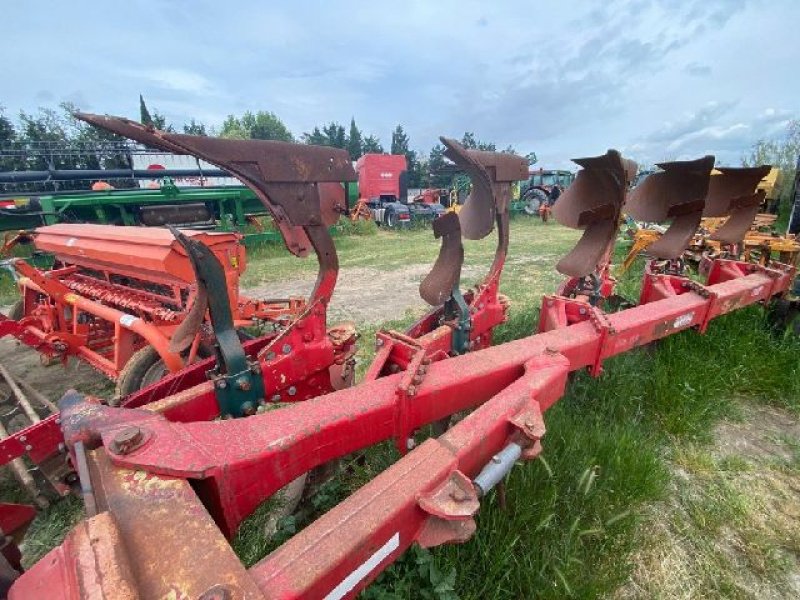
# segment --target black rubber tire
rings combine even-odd
[[[780,298],[772,301],[767,307],[767,321],[770,329],[780,336],[788,336],[792,335],[800,337],[800,305],[795,301],[794,303],[784,298]]]
[[[24,304],[21,298],[14,303],[10,309],[8,314],[8,318],[12,320],[18,321],[24,317]]]
[[[539,208],[543,202],[548,202],[548,195],[543,191],[537,188],[535,188],[527,191],[523,199],[525,202],[523,209],[526,214],[530,216],[539,216]]]
[[[155,349],[151,346],[146,346],[135,352],[127,362],[121,372],[117,380],[115,395],[117,399],[124,397],[161,378],[153,379],[155,371],[160,367],[166,370],[160,357]]]
[[[387,228],[391,229],[396,227],[398,219],[396,214],[391,210],[387,210],[384,215],[384,222]]]

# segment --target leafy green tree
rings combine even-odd
[[[465,132],[461,142],[464,147],[468,149],[474,149],[486,151],[496,151],[496,145],[493,143],[485,142],[477,140],[473,132]]]
[[[391,149],[391,154],[396,155],[409,153],[409,139],[402,126],[398,124],[392,134]]]
[[[477,149],[477,142],[474,133],[470,132],[465,132],[462,138],[461,143],[465,148],[470,149]]]
[[[250,133],[243,126],[240,119],[232,115],[228,115],[228,116],[223,123],[220,130],[219,137],[233,139],[250,139]]]
[[[250,137],[254,139],[283,141],[288,142],[293,142],[294,138],[290,131],[286,126],[274,113],[265,111],[258,111],[252,118],[252,125],[249,118],[253,113],[245,113],[248,124],[247,126],[250,132]]]
[[[385,151],[378,137],[371,135],[364,137],[362,149],[363,149],[363,154],[372,153],[377,154],[381,154],[385,152]]]
[[[409,148],[409,137],[399,123],[392,134],[391,154],[396,155],[405,155],[407,162],[408,186],[413,188],[421,186],[423,179],[422,165],[415,151]]]
[[[207,136],[206,128],[204,124],[196,121],[193,117],[189,123],[183,125],[183,133],[191,135]]]
[[[294,138],[289,129],[274,113],[267,111],[259,111],[255,113],[247,111],[240,118],[230,114],[223,123],[220,132],[220,137],[238,139],[257,139],[293,142]]]
[[[448,168],[448,164],[444,156],[445,148],[442,144],[437,143],[430,151],[427,163],[427,169],[429,176],[429,186],[436,188],[445,188],[450,186],[453,178],[453,170]]]
[[[318,145],[328,145],[328,139],[317,126],[313,130],[310,134],[305,132],[302,136],[303,141],[307,144]]]
[[[347,149],[350,155],[351,160],[357,160],[363,153],[363,144],[361,132],[356,125],[354,118],[351,118],[351,122],[347,142]]]
[[[331,146],[337,148],[346,148],[347,142],[344,126],[335,122],[332,122],[322,128],[322,132],[327,138],[327,142],[325,145]]]
[[[153,126],[153,120],[147,107],[144,99],[142,94],[140,94],[140,121],[143,125],[148,126]]]
[[[5,114],[5,108],[0,104],[0,142],[8,142],[13,141],[16,137],[16,131],[12,122]]]
[[[14,150],[16,145],[14,143],[17,136],[16,129],[13,123],[5,114],[4,107],[0,104],[0,148],[7,150]],[[17,170],[19,166],[19,159],[12,156],[4,156],[0,158],[0,171],[8,171]],[[5,189],[5,184],[0,187]]]
[[[780,186],[780,207],[779,212],[782,218],[787,217],[791,208],[789,198],[796,173],[797,162],[800,155],[800,120],[795,119],[789,121],[783,134],[776,138],[767,140],[763,139],[759,140],[752,146],[748,155],[742,157],[742,166],[755,166],[767,164],[780,168],[780,177],[778,185]]]

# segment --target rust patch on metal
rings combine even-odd
[[[553,209],[553,214],[560,223],[568,227],[586,230],[577,245],[557,263],[556,269],[563,274],[574,277],[583,277],[594,271],[613,242],[617,230],[620,213],[625,197],[628,181],[628,174],[633,169],[631,161],[626,161],[617,150],[610,150],[604,155],[593,157],[574,159],[575,163],[583,167],[572,184],[561,196]]]
[[[458,216],[465,239],[476,240],[486,237],[493,229],[497,212],[507,210],[510,197],[510,182],[528,179],[528,168],[526,160],[516,155],[485,151],[469,150],[454,140],[443,137],[439,138],[446,147],[445,156],[467,172],[472,183],[473,188]]]
[[[649,254],[660,259],[677,259],[688,245],[700,222],[709,186],[709,181],[715,158],[709,155],[700,159],[689,161],[677,161],[658,164],[662,171],[650,175],[629,194],[625,207],[629,215],[640,221],[661,222],[672,219],[670,226],[664,234],[647,248]]]
[[[434,306],[438,306],[444,303],[451,295],[454,288],[459,282],[464,259],[464,255],[459,218],[455,213],[449,213],[436,219],[433,224],[434,237],[442,239],[441,249],[431,270],[419,286],[419,293],[423,300]]]

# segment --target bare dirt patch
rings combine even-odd
[[[363,325],[375,324],[404,316],[407,310],[417,315],[425,311],[427,306],[419,295],[418,286],[432,266],[427,264],[417,264],[397,269],[385,270],[367,267],[349,267],[341,269],[329,309],[330,323],[347,320]],[[273,297],[298,296],[307,297],[313,287],[316,278],[315,274],[247,289],[243,292],[252,297]],[[462,277],[466,284],[483,274],[485,267],[464,265]]]
[[[620,598],[763,598],[786,599],[800,597],[800,421],[797,416],[776,408],[742,403],[742,421],[725,421],[715,429],[713,444],[701,446],[690,444],[677,450],[671,464],[674,475],[669,498],[649,509],[646,526],[642,528],[641,550],[633,557],[635,568],[629,582],[615,594]]]

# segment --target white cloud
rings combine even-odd
[[[155,69],[140,71],[132,71],[131,74],[147,80],[161,88],[194,94],[202,94],[207,93],[213,90],[213,84],[205,77],[197,73],[191,71],[175,68],[157,68]]]
[[[71,98],[99,112],[138,117],[138,94],[178,125],[194,117],[216,126],[226,114],[260,109],[275,111],[297,135],[332,120],[347,123],[352,115],[365,131],[379,135],[386,144],[396,123],[405,125],[413,147],[427,151],[441,134],[457,137],[467,130],[502,147],[510,143],[523,153],[535,150],[543,166],[566,166],[570,157],[601,153],[610,147],[622,148],[653,163],[671,152],[689,156],[712,152],[733,163],[757,138],[776,134],[790,118],[800,116],[800,84],[792,76],[800,47],[794,28],[800,17],[800,2],[776,0],[769,5],[741,0],[622,0],[537,3],[535,11],[525,0],[491,3],[478,0],[408,1],[399,8],[394,2],[267,3],[250,0],[222,5],[214,0],[193,1],[190,22],[183,3],[135,0],[108,11],[100,1],[78,0],[74,3],[11,3],[4,9],[6,59],[1,103],[10,114]],[[31,42],[30,32],[59,46]]]

